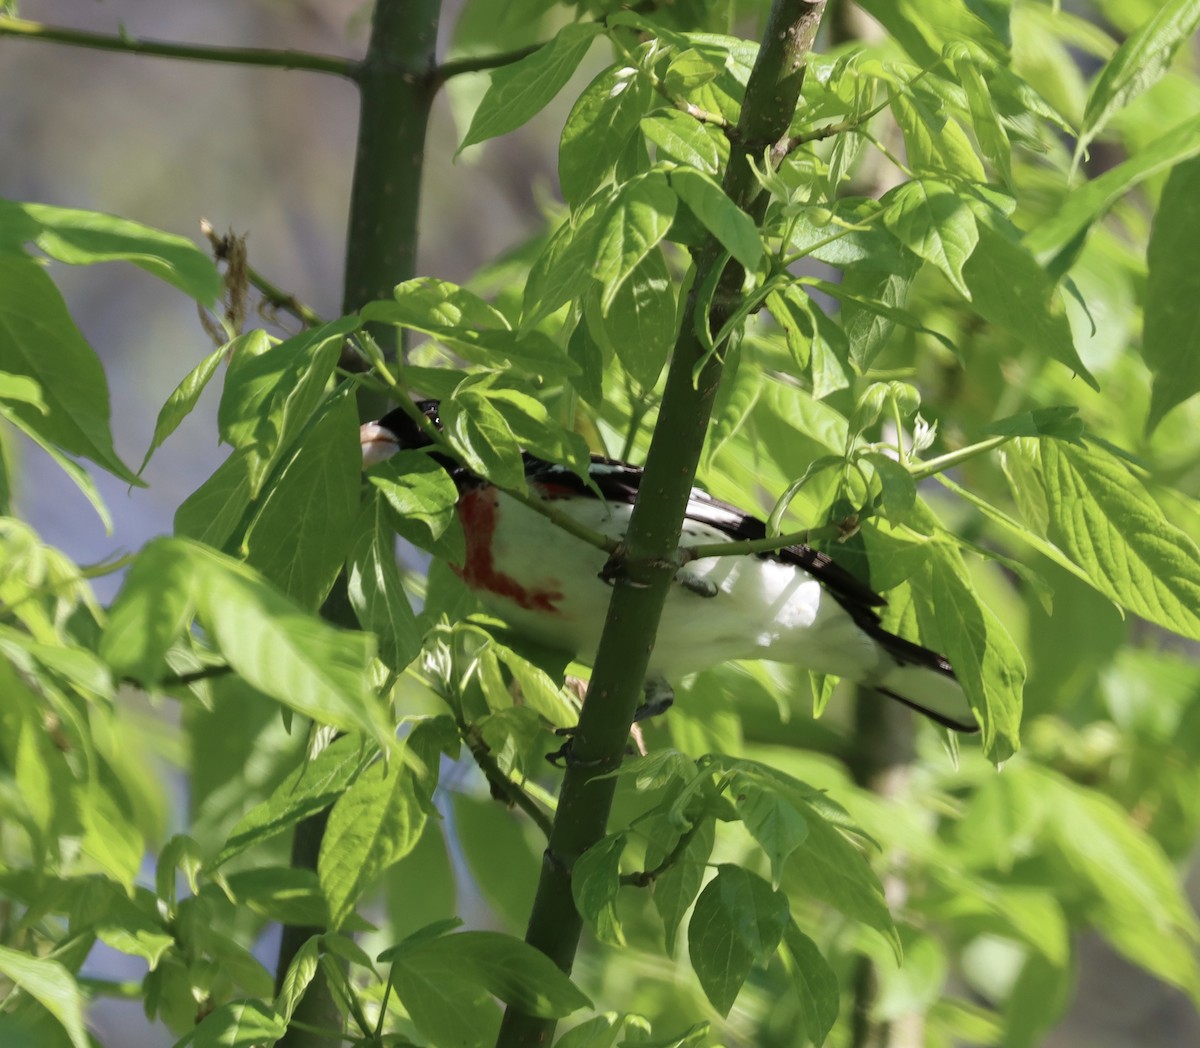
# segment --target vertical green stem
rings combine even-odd
[[[615,785],[606,775],[621,763],[632,717],[639,700],[662,608],[675,574],[669,564],[676,547],[723,367],[719,354],[708,356],[696,330],[698,322],[718,331],[735,310],[744,275],[736,264],[726,264],[720,245],[712,238],[697,252],[695,288],[704,286],[715,266],[724,266],[709,317],[698,315],[697,293],[690,295],[668,375],[661,409],[627,536],[628,558],[611,600],[591,682],[573,746],[573,760],[567,769],[526,937],[566,972],[572,967],[583,926],[572,899],[570,869],[579,856],[604,836]],[[758,189],[747,158],[759,159],[787,134],[803,81],[805,63],[824,10],[824,0],[775,0],[748,85],[723,188],[741,208],[753,212]],[[501,1027],[497,1048],[547,1046],[554,1032],[554,1021],[529,1016],[509,1007]]]
[[[371,300],[388,297],[396,284],[414,276],[422,167],[429,112],[436,86],[434,71],[440,0],[377,0],[367,54],[359,70],[360,120],[350,205],[342,312],[350,313]],[[293,1016],[297,1022],[279,1043],[284,1048],[324,1048],[330,1041],[315,1030],[341,1030],[342,1018],[324,971],[319,969]],[[322,813],[298,825],[293,842],[292,866],[316,870],[328,813]],[[321,928],[284,926],[276,977],[280,984],[301,944]],[[344,579],[340,579],[321,613],[336,624],[356,628],[357,624],[344,593]],[[360,417],[373,418],[383,412],[381,395],[360,390]],[[372,332],[382,347],[393,356],[399,347],[394,328]]]

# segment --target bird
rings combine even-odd
[[[696,558],[680,567],[666,600],[652,650],[646,684],[647,712],[658,712],[670,704],[673,680],[733,660],[768,659],[855,682],[914,709],[944,727],[969,734],[980,728],[951,665],[943,655],[884,630],[878,611],[887,601],[821,550],[794,544],[771,552]],[[459,492],[457,511],[465,535],[465,558],[451,566],[484,605],[519,634],[589,664],[595,656],[612,591],[606,554],[436,450],[430,454],[451,476]],[[617,541],[623,541],[643,474],[640,467],[593,454],[586,480],[567,467],[523,453],[528,491],[587,527]],[[764,538],[767,525],[760,519],[695,487],[689,497],[680,540],[684,546]],[[432,448],[432,438],[407,409],[397,408],[359,428],[364,470],[400,451]],[[415,406],[439,429],[438,400],[420,400]]]

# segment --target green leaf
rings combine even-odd
[[[1085,571],[1093,586],[1116,603],[1153,623],[1195,640],[1200,640],[1200,552],[1190,537],[1170,522],[1139,480],[1115,457],[1097,447],[1078,447],[1044,439],[1035,446],[1023,442],[1019,449],[1035,466],[1043,488],[1048,517],[1047,537]]]
[[[625,940],[615,904],[620,891],[620,860],[627,842],[626,834],[612,834],[588,848],[576,861],[572,868],[571,881],[572,896],[579,914],[586,920],[600,941],[616,946],[625,946]]]
[[[690,840],[672,865],[654,881],[653,900],[664,926],[665,948],[668,955],[674,955],[677,930],[684,915],[698,896],[706,874],[707,866],[715,841],[715,821],[705,817],[695,829]]]
[[[1167,179],[1154,220],[1147,255],[1147,273],[1142,354],[1155,376],[1147,427],[1151,431],[1172,408],[1200,391],[1200,317],[1195,306],[1200,299],[1200,268],[1192,263],[1196,246],[1200,241],[1200,158],[1194,158],[1176,166]]]
[[[256,355],[250,342],[230,362],[218,411],[218,426],[222,441],[245,451],[252,493],[257,495],[271,468],[290,447],[325,394],[325,388],[337,364],[345,336],[361,326],[359,317],[351,316],[302,332]]]
[[[786,860],[807,839],[808,829],[805,817],[791,802],[788,797],[757,777],[735,773],[729,785],[735,809],[747,830],[767,855],[771,867],[773,887],[778,889]]]
[[[118,805],[111,793],[95,784],[89,784],[90,789],[80,785],[74,791],[78,817],[83,829],[82,849],[87,856],[127,890],[132,888],[140,867],[146,843],[124,807]]]
[[[440,415],[446,435],[471,471],[502,487],[524,490],[525,484],[523,460],[520,447],[510,427],[498,410],[483,396],[465,390],[451,401],[441,402]]]
[[[774,891],[764,880],[737,866],[722,864],[698,898],[689,925],[689,953],[693,968],[708,999],[722,1016],[727,1016],[743,984],[755,965],[764,966],[774,954],[790,919],[787,898],[783,893]]]
[[[100,653],[118,676],[130,678],[147,687],[154,687],[169,671],[165,658],[168,650],[185,632],[195,612],[195,588],[193,575],[186,560],[169,541],[151,541],[135,556],[116,599],[109,611],[108,624],[100,644]]]
[[[924,584],[918,591],[917,610],[923,639],[948,657],[972,708],[982,719],[982,745],[986,755],[997,763],[1006,759],[1019,748],[1019,728],[1026,668],[1021,653],[997,616],[979,599],[957,551],[942,542],[929,545],[930,560]]]
[[[559,146],[558,167],[560,186],[564,200],[575,209],[613,176],[613,167],[637,131],[640,118],[657,99],[644,78],[632,67],[612,66],[602,72],[588,85],[575,103],[564,125]]]
[[[333,807],[322,842],[318,866],[320,884],[329,902],[332,929],[340,927],[351,914],[362,895],[382,872],[399,860],[413,848],[424,826],[426,815],[416,793],[416,782],[413,772],[400,760],[392,760],[389,768],[381,761],[374,764],[346,791]]]
[[[101,650],[117,672],[133,675],[148,687],[160,682],[167,671],[164,644],[193,606],[212,643],[246,682],[293,710],[343,730],[362,730],[384,745],[392,744],[392,734],[367,677],[373,645],[368,635],[337,629],[300,609],[245,566],[209,548],[187,540],[159,538],[144,546],[112,607]],[[151,622],[161,604],[169,606],[164,626]]]
[[[397,532],[419,546],[452,561],[461,562],[465,554],[464,540],[456,512],[458,491],[447,470],[420,451],[400,451],[374,467],[367,474],[368,481],[379,493],[393,512],[391,523]]]
[[[1087,884],[1097,903],[1092,916],[1100,930],[1120,951],[1155,974],[1189,992],[1194,1000],[1200,1000],[1200,969],[1195,948],[1200,939],[1200,924],[1180,887],[1171,862],[1153,839],[1137,828],[1127,812],[1108,796],[1081,787],[1046,768],[1028,767],[1033,788],[1040,790],[1048,820],[1047,839],[1062,853],[1075,876]]]
[[[249,449],[240,449],[230,455],[203,484],[184,500],[175,513],[174,530],[178,536],[194,539],[215,548],[223,547],[243,523],[253,496],[251,475],[251,453]]]
[[[1088,146],[1120,109],[1159,81],[1167,72],[1179,47],[1193,36],[1200,22],[1200,0],[1166,0],[1150,18],[1125,40],[1102,70],[1089,95],[1075,151],[1076,162],[1085,155]]]
[[[520,444],[524,449],[545,460],[559,463],[571,469],[582,478],[586,479],[591,459],[586,441],[578,434],[566,429],[551,417],[545,405],[530,395],[513,389],[476,387],[471,391],[482,396],[502,415]]]
[[[362,763],[360,738],[348,736],[336,740],[311,760],[302,763],[287,775],[266,800],[256,805],[243,815],[233,827],[222,850],[210,868],[215,869],[250,847],[269,839],[308,817],[331,806],[346,789]]]
[[[354,534],[353,527],[358,511],[362,455],[358,440],[358,421],[352,396],[346,390],[330,401],[301,441],[294,456],[285,464],[245,537],[246,562],[301,606],[315,611],[328,594],[338,574]]]
[[[904,306],[914,279],[922,264],[913,254],[904,253],[887,272],[858,265],[844,272],[841,286],[847,297],[842,299],[839,320],[849,343],[849,361],[861,373],[865,373],[878,355],[890,343],[897,321],[893,316],[905,315]],[[874,308],[876,304],[883,307],[885,312]]]
[[[920,92],[910,85],[904,93],[889,89],[890,108],[903,134],[909,166],[918,175],[931,174],[937,177],[949,177],[951,181],[985,182],[985,172],[965,132],[932,93]]]
[[[39,383],[25,376],[11,375],[0,371],[0,401],[12,401],[27,404],[35,407],[44,414],[48,410]]]
[[[715,179],[699,170],[676,168],[669,173],[670,187],[728,252],[751,273],[756,269],[762,257],[763,249],[759,233],[754,221],[729,198]]]
[[[714,177],[720,174],[723,164],[722,150],[718,145],[718,139],[706,130],[706,126],[692,116],[675,109],[663,109],[641,119],[639,126],[643,135],[656,146],[658,162],[669,161]]]
[[[0,973],[22,991],[40,1003],[54,1018],[63,1029],[73,1048],[89,1048],[92,1042],[87,1033],[84,1017],[85,999],[73,976],[62,964],[53,959],[36,958],[0,945]]]
[[[282,924],[303,927],[326,927],[330,918],[329,906],[321,889],[316,873],[309,869],[279,866],[273,867],[267,866],[250,869],[227,875],[223,887],[240,903],[262,917]]]
[[[390,323],[428,334],[469,360],[491,367],[500,359],[527,373],[537,375],[561,375],[574,373],[576,369],[557,344],[540,332],[515,333],[502,313],[473,293],[452,283],[432,278],[415,278],[396,286],[393,300],[368,303],[359,313],[366,322]]]
[[[604,30],[598,22],[584,22],[565,25],[552,40],[524,58],[494,70],[490,75],[491,82],[475,113],[458,152],[473,144],[508,133],[523,125],[549,103],[566,84],[579,65],[595,37]]]
[[[194,1048],[262,1048],[273,1044],[288,1031],[284,1018],[263,1002],[255,1000],[232,1001],[220,1006],[210,1013],[185,1037],[178,1042],[176,1048],[187,1046]]]
[[[586,323],[595,340],[611,354],[615,354],[630,377],[644,389],[653,389],[678,335],[675,290],[666,261],[661,252],[656,250],[650,253],[619,288],[606,313],[602,311],[598,294],[590,295],[584,304]]]
[[[621,186],[607,214],[606,222],[598,240],[592,274],[603,286],[601,301],[602,311],[606,314],[624,283],[669,231],[676,211],[677,202],[662,172],[652,171]]]
[[[939,269],[959,292],[969,299],[971,295],[962,274],[962,267],[974,251],[979,238],[975,217],[963,198],[948,184],[931,179],[906,182],[882,198],[888,206],[883,217],[884,223],[907,248]]]
[[[86,457],[132,485],[144,485],[117,456],[112,440],[108,389],[102,365],[70,317],[62,297],[43,267],[21,254],[0,254],[0,286],[5,290],[0,299],[0,371],[36,382],[42,391],[43,404],[11,400],[4,414],[20,419],[23,427],[69,454]]]
[[[319,965],[319,937],[313,936],[305,941],[296,952],[285,974],[274,1005],[275,1009],[285,1024],[289,1023],[295,1010],[316,973]]]
[[[797,1025],[794,1035],[820,1048],[837,1018],[840,1001],[840,990],[836,974],[815,943],[798,928],[794,921],[789,921],[784,934],[785,955],[793,986],[799,998],[800,1008],[793,1018]]]
[[[1030,410],[992,422],[983,428],[982,433],[1011,437],[1036,436],[1053,437],[1080,445],[1084,427],[1076,407],[1064,405]]]
[[[1053,277],[1058,278],[1069,269],[1082,246],[1088,228],[1130,190],[1145,180],[1168,170],[1200,153],[1200,115],[1176,126],[1146,146],[1140,148],[1133,156],[1079,187],[1073,188],[1054,214],[1037,223],[1024,237],[1024,244]]]
[[[594,284],[594,269],[599,239],[605,226],[611,201],[605,198],[592,200],[556,230],[531,268],[526,284],[522,310],[521,331],[528,331],[562,307],[567,302],[584,298]]]
[[[1099,385],[1077,355],[1063,304],[1050,278],[1023,246],[983,221],[978,227],[980,241],[963,268],[964,279],[971,292],[975,309],[988,321],[1006,329],[1023,343],[1025,347],[1064,364],[1098,391]]]
[[[204,305],[212,305],[220,294],[221,278],[212,260],[190,240],[123,218],[103,213],[57,207],[45,204],[0,201],[0,229],[9,245],[31,240],[49,256],[68,264],[87,264],[115,260],[128,261],[177,288]]]
[[[965,93],[977,140],[983,153],[1000,175],[1003,185],[1007,188],[1012,187],[1011,147],[989,87],[978,65],[987,62],[987,56],[978,53],[978,49],[960,42],[951,45],[945,51]]]
[[[422,648],[422,634],[406,594],[396,561],[394,531],[383,500],[377,497],[367,504],[354,530],[355,537],[346,563],[348,596],[361,627],[375,634],[379,647],[379,657],[392,671],[399,672],[410,664]]]
[[[878,879],[860,850],[852,844],[838,827],[843,817],[834,811],[835,822],[793,794],[792,801],[806,817],[808,836],[803,846],[792,853],[785,868],[785,889],[789,896],[815,898],[825,902],[847,916],[877,931],[892,948],[898,963],[901,959],[899,938]]]
[[[393,966],[394,990],[420,1032],[436,1044],[482,1045],[494,1039],[499,1017],[492,998],[497,998],[525,1015],[558,1019],[592,1002],[543,953],[515,938],[494,932],[478,931],[453,934],[426,940],[396,957]]]
[[[202,393],[224,359],[238,355],[242,343],[254,343],[258,347],[249,351],[254,355],[263,352],[268,346],[266,332],[255,330],[232,340],[229,344],[218,348],[200,362],[180,383],[168,398],[158,415],[151,443],[146,452],[139,470],[139,474],[144,471],[153,454],[178,427],[195,407]]]
[[[111,517],[90,475],[77,463],[65,455],[58,447],[0,401],[0,417],[6,420],[45,451],[68,476],[93,507],[106,531],[112,533]],[[7,491],[6,469],[3,462],[7,450],[0,443],[0,494]]]

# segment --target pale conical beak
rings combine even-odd
[[[395,435],[390,430],[376,422],[367,422],[360,427],[360,443],[362,451],[362,468],[365,470],[385,460],[399,450],[399,444]]]

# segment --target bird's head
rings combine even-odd
[[[432,443],[429,437],[405,409],[395,408],[377,420],[363,424],[360,428],[360,440],[364,469],[383,461],[398,451],[419,449]],[[434,426],[440,428],[441,423],[438,414],[439,401],[434,400],[419,400],[415,405],[430,421]]]

